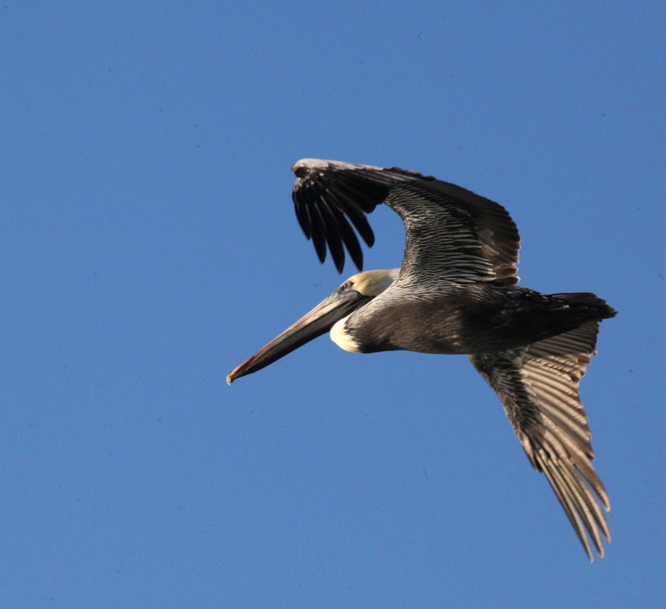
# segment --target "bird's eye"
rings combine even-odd
[[[339,291],[343,292],[346,291],[351,288],[353,284],[352,283],[351,281],[348,281],[346,282],[340,286]]]

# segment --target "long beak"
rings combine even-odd
[[[259,351],[232,371],[227,377],[228,384],[232,383],[235,379],[255,372],[267,366],[312,340],[328,332],[335,323],[348,315],[371,298],[355,290],[351,289],[343,291],[337,290],[311,311]]]

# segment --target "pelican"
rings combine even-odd
[[[403,219],[406,237],[402,268],[361,272],[350,277],[324,301],[229,374],[227,382],[258,371],[326,332],[338,346],[348,351],[366,353],[395,350],[437,354],[464,354],[497,394],[532,467],[546,476],[591,562],[594,558],[590,541],[601,559],[604,555],[603,538],[610,543],[610,532],[603,509],[610,510],[609,495],[591,463],[594,458],[588,421],[579,396],[579,383],[595,352],[599,321],[616,316],[616,311],[592,293],[560,293],[547,295],[516,285],[520,237],[515,224],[503,206],[453,184],[411,171],[305,158],[291,166],[296,178],[292,194],[298,221],[308,240],[312,241],[322,264],[329,250],[338,272],[344,271],[345,247],[359,271],[363,268],[363,254],[354,228],[370,248],[375,238],[366,217],[382,202]]]

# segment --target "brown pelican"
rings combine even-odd
[[[475,368],[499,395],[507,416],[533,467],[546,475],[587,554],[593,560],[590,538],[600,557],[604,555],[602,536],[610,542],[610,532],[602,507],[610,510],[609,495],[591,463],[594,458],[587,418],[577,389],[595,350],[599,321],[616,316],[616,312],[593,293],[563,293],[547,295],[517,286],[519,231],[506,210],[500,205],[460,187],[410,171],[303,158],[291,167],[296,176],[293,194],[297,218],[307,238],[312,240],[322,264],[328,249],[340,273],[345,263],[344,245],[358,269],[362,271],[362,250],[349,220],[370,247],[375,239],[365,216],[382,202],[402,217],[407,237],[401,269],[368,271],[353,275],[313,310],[229,374],[227,382],[259,370],[329,330],[332,340],[345,350],[366,353],[391,350],[407,350],[425,353],[468,355]]]

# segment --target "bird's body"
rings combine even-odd
[[[362,272],[350,278],[317,307],[231,373],[227,381],[255,372],[327,331],[341,348],[362,353],[402,350],[436,354],[467,354],[477,370],[496,392],[533,467],[545,473],[591,560],[592,554],[588,534],[600,556],[604,556],[601,535],[610,542],[610,534],[601,506],[610,509],[608,495],[590,462],[594,459],[586,416],[579,398],[578,385],[595,350],[599,322],[617,314],[605,301],[590,293],[563,293],[547,295],[515,285],[520,240],[516,226],[503,206],[454,185],[410,171],[304,158],[292,167],[296,177],[293,194],[298,220],[323,263],[328,249],[340,273],[344,267],[345,247],[358,267],[362,269],[363,254],[349,220],[370,247],[375,238],[364,215],[383,202],[401,216],[406,230],[405,252],[401,269]]]
[[[598,320],[608,306],[592,294],[558,295],[546,295],[524,288],[489,284],[457,286],[435,293],[403,286],[397,281],[384,292],[339,322],[345,333],[357,345],[353,351],[364,353],[397,350],[404,350],[435,354],[467,354],[491,353],[520,347],[573,329],[590,320]]]

